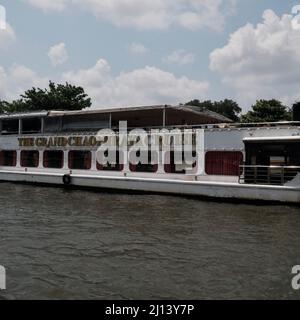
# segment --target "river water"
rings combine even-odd
[[[262,206],[209,202],[172,196],[116,194],[9,184],[0,183],[0,265],[5,266],[7,275],[7,290],[0,292],[0,297],[5,299],[208,299],[300,299],[300,292],[291,288],[291,267],[300,264],[300,207],[278,206]]]

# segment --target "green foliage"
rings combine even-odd
[[[295,102],[297,103],[294,103],[292,108],[293,112],[293,121],[300,121],[300,102]]]
[[[186,105],[197,106],[203,109],[207,109],[220,114],[234,121],[234,122],[238,122],[240,120],[239,115],[240,114],[242,110],[236,102],[232,100],[226,99],[223,101],[217,101],[213,102],[209,100],[201,102],[198,100],[193,100],[187,103],[186,104]]]
[[[20,100],[15,100],[10,103],[6,101],[0,101],[0,113],[6,114],[11,113],[24,112],[28,111],[26,108],[22,99],[18,99]]]
[[[2,100],[0,100],[0,114],[5,113],[6,113],[6,111],[8,104],[6,101]]]
[[[64,84],[56,84],[50,81],[48,89],[33,88],[26,91],[22,96],[21,94],[21,99],[13,101],[9,103],[5,101],[0,101],[0,112],[3,113],[30,112],[38,111],[61,110],[80,110],[87,108],[91,106],[91,99],[85,93],[83,88],[81,87],[74,86],[68,83]]]
[[[271,100],[258,100],[255,105],[252,106],[252,110],[242,116],[241,120],[245,123],[269,122],[287,121],[291,121],[291,113],[289,109],[278,100],[273,99]]]

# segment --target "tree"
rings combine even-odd
[[[214,106],[215,107],[211,110],[223,115],[228,118],[234,121],[235,122],[239,122],[240,120],[239,114],[243,111],[242,110],[236,102],[232,100],[226,99],[225,100],[217,102],[215,102]]]
[[[10,103],[6,101],[1,101],[0,104],[0,113],[8,114],[9,113],[25,112],[29,110],[26,110],[24,102],[22,99],[18,99],[20,100],[15,100]]]
[[[186,105],[197,106],[203,109],[207,109],[220,114],[234,121],[234,122],[238,122],[240,120],[239,115],[240,114],[242,110],[236,102],[232,100],[226,99],[222,101],[217,101],[213,102],[209,100],[201,102],[198,100],[193,100],[187,103]]]
[[[293,112],[292,110],[293,114],[293,121],[300,121],[300,102],[296,102],[297,103],[294,103],[292,108]]]
[[[43,90],[43,89],[33,87],[32,89],[28,90],[22,95],[21,94],[21,99],[13,101],[10,103],[4,101],[0,101],[0,112],[3,113],[30,112],[36,111],[63,110],[80,110],[87,108],[91,106],[91,100],[84,91],[85,90],[81,87],[74,86],[68,83],[64,84],[56,84],[50,81],[49,84],[49,88]]]
[[[246,123],[267,122],[276,122],[280,121],[291,120],[291,113],[289,109],[278,100],[273,99],[271,100],[258,100],[255,105],[252,106],[252,110],[242,116],[242,122]]]
[[[2,113],[6,113],[6,111],[8,107],[8,102],[3,100],[0,100],[0,114]]]

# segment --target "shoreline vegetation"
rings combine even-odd
[[[0,114],[9,114],[25,112],[47,111],[54,110],[64,110],[69,111],[86,109],[92,107],[92,100],[85,92],[84,88],[72,85],[68,83],[62,84],[56,84],[50,80],[48,88],[43,89],[34,87],[21,95],[19,99],[10,102],[0,99]],[[195,99],[183,104],[192,106],[198,110],[209,110],[220,114],[230,119],[234,122],[241,123],[271,122],[290,121],[300,121],[300,101],[294,103],[291,109],[280,101],[275,99],[267,100],[261,99],[256,102],[247,113],[242,114],[242,109],[235,100],[227,99],[220,101],[214,101],[208,100],[202,101]]]

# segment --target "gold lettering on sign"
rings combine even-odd
[[[17,139],[19,140],[19,146],[24,147],[31,147],[35,146],[35,142],[34,138],[21,138]]]
[[[75,143],[73,137],[69,137],[68,140],[68,145],[71,146],[75,146]]]
[[[73,136],[69,137],[49,137],[27,138],[18,138],[19,146],[20,147],[36,147],[40,148],[67,147],[95,147],[99,145],[99,143],[96,138],[95,136]]]
[[[58,146],[61,147],[66,147],[68,143],[68,142],[67,138],[63,137],[59,137],[61,138],[58,138]]]

